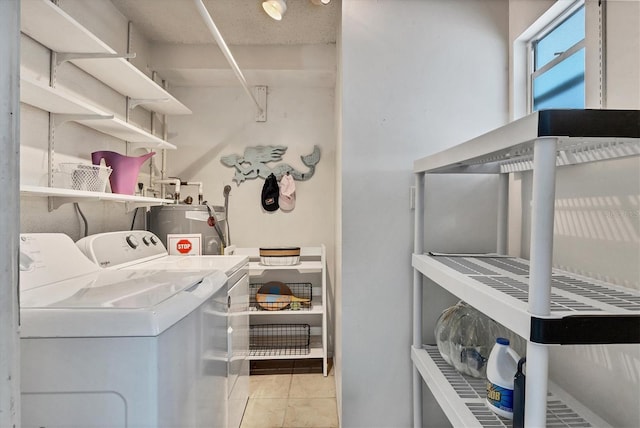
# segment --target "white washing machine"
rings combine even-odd
[[[159,427],[225,427],[225,388],[227,342],[215,340],[227,324],[227,278],[221,271],[196,269],[177,272],[158,270],[102,270],[88,260],[69,237],[63,234],[21,234],[20,241],[21,405],[23,427],[81,427],[85,428],[110,427],[154,428]]]
[[[227,293],[226,300],[228,315],[225,331],[216,332],[215,341],[226,341],[225,345],[228,352],[221,356],[225,362],[226,404],[227,416],[226,427],[231,428],[239,428],[248,399],[249,391],[249,274],[248,256],[223,256],[217,255],[187,256],[169,255],[161,240],[151,232],[137,230],[132,231],[111,232],[93,235],[83,238],[76,243],[78,247],[96,265],[109,270],[135,270],[148,269],[168,272],[217,269],[225,273],[228,279],[226,289]]]

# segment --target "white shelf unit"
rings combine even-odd
[[[486,380],[462,375],[444,361],[436,346],[424,346],[420,348],[412,348],[411,357],[415,367],[422,377],[430,383],[428,384],[442,409],[451,423],[453,427],[478,428],[489,426],[511,428],[511,421],[499,417],[488,409],[485,404]],[[546,400],[547,404],[547,413],[546,418],[548,427],[584,427],[589,426],[601,428],[610,427],[605,421],[576,401],[568,394],[553,383],[549,381],[549,393]]]
[[[144,207],[176,203],[172,200],[131,195],[125,195],[113,193],[96,192],[79,190],[39,186],[21,185],[20,190],[22,196],[41,197],[49,197],[52,202],[52,208],[56,209],[67,203],[72,203],[81,201],[86,202],[108,201],[117,202],[121,202],[127,204],[129,212],[133,207]]]
[[[422,345],[422,297],[424,277],[463,300],[527,340],[526,426],[586,426],[599,427],[608,425],[568,395],[560,392],[548,379],[548,347],[553,345],[584,344],[640,343],[640,293],[552,268],[553,230],[556,167],[623,157],[640,155],[640,111],[586,110],[548,110],[534,113],[481,136],[444,151],[415,161],[416,199],[414,247],[412,262],[414,270],[413,299],[413,343],[411,355],[414,366],[413,385],[414,427],[422,425],[422,404],[421,383],[425,382],[454,426],[497,426],[490,421],[497,418],[484,404],[483,382],[470,404],[467,393],[455,390],[460,381],[444,376],[450,367],[440,359],[437,348]],[[498,217],[497,255],[453,255],[424,253],[424,222],[425,176],[432,173],[500,173]],[[530,261],[500,255],[506,253],[508,173],[533,170],[533,189]],[[552,411],[558,405],[568,407],[575,417],[568,422],[558,421]],[[510,422],[500,419],[500,424],[510,427]]]
[[[285,309],[272,311],[262,310],[258,307],[252,307],[250,313],[250,325],[279,324],[310,324],[310,340],[309,353],[303,354],[291,352],[285,348],[276,354],[262,354],[250,351],[250,360],[301,359],[322,359],[324,376],[328,375],[327,348],[327,316],[326,251],[324,244],[316,247],[301,247],[300,264],[288,266],[268,266],[260,264],[259,248],[241,248],[229,247],[224,253],[249,256],[250,284],[261,284],[273,281],[280,281],[286,284],[297,283],[306,283],[311,284],[311,292],[312,298],[310,307],[298,310]]]
[[[169,115],[191,114],[190,110],[136,67],[98,38],[54,3],[48,0],[22,0],[21,5],[21,31],[52,51],[58,62],[52,61],[52,67],[59,67],[63,62],[68,60],[98,80],[151,111]],[[52,127],[58,126],[67,121],[73,121],[126,142],[131,148],[176,149],[174,145],[91,104],[64,90],[54,87],[25,70],[21,74],[21,102],[51,113]],[[50,211],[65,203],[80,201],[119,201],[131,206],[143,206],[158,205],[174,202],[162,199],[49,187],[21,185],[21,194],[25,196],[45,196],[50,198]],[[53,135],[49,134],[49,176],[54,166],[51,161],[54,150]]]
[[[21,31],[57,54],[59,58],[68,56],[70,62],[123,95],[142,102],[143,107],[162,114],[174,115],[191,114],[190,110],[126,59],[98,38],[64,11],[49,0],[21,0]]]
[[[66,120],[71,120],[103,133],[129,142],[132,148],[141,147],[159,149],[175,149],[175,146],[144,130],[128,123],[77,98],[61,89],[54,88],[37,80],[22,76],[21,83],[20,101],[56,115],[58,124]]]

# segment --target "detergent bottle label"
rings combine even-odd
[[[513,412],[513,390],[511,389],[501,387],[493,383],[489,382],[487,384],[487,401],[492,405],[499,409],[503,410],[507,412]]]

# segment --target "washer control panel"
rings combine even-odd
[[[151,232],[139,230],[132,231],[123,231],[102,233],[86,237],[79,240],[76,244],[85,255],[94,263],[103,268],[107,268],[125,265],[168,255],[169,254],[159,238]]]

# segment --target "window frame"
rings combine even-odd
[[[511,48],[510,69],[510,116],[512,121],[531,113],[533,105],[531,73],[533,69],[533,52],[530,41],[542,37],[544,29],[548,31],[556,26],[578,8],[585,5],[585,108],[604,108],[606,96],[606,75],[604,65],[606,53],[605,44],[606,3],[599,0],[558,0],[536,19],[518,36],[513,39]]]
[[[531,37],[527,41],[527,113],[532,113],[534,108],[533,85],[535,78],[541,75],[571,56],[584,47],[586,51],[586,29],[587,25],[586,18],[586,5],[584,0],[576,0],[563,10],[549,23]],[[552,32],[568,19],[582,7],[585,7],[585,37],[581,40],[554,58],[539,69],[535,71],[535,50],[534,45],[539,41]],[[585,59],[585,75],[587,65]],[[586,88],[585,90],[585,106],[586,104]]]

